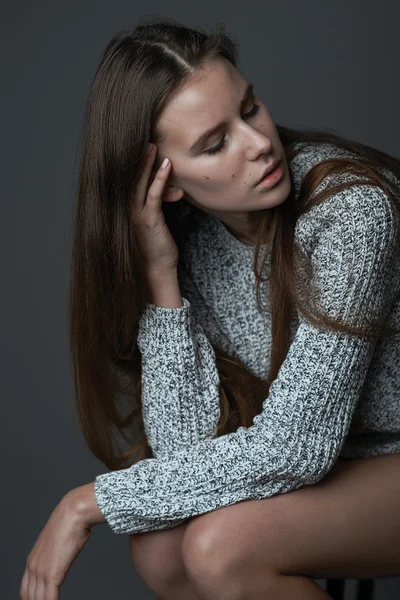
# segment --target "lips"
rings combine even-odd
[[[281,159],[275,161],[265,169],[261,177],[257,182],[255,185],[258,185],[269,173],[273,171],[278,164],[280,164],[281,160]]]

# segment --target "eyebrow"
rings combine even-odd
[[[208,129],[193,143],[189,150],[192,154],[199,150],[208,138],[227,125],[227,121],[224,121]],[[253,93],[253,89],[254,87],[252,83],[249,83],[246,88],[244,95],[241,102],[240,106],[241,110],[245,102]]]

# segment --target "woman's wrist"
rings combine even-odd
[[[149,303],[166,308],[178,308],[183,306],[183,302],[180,290],[177,269],[169,271],[161,272],[154,271],[146,272],[145,277],[147,289],[147,298]]]
[[[91,527],[98,524],[106,523],[106,519],[101,512],[97,504],[94,490],[95,482],[92,482],[78,487],[68,492],[64,499],[71,507],[79,519],[81,519],[84,525]]]

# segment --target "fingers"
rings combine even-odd
[[[156,171],[154,181],[151,182],[152,171],[155,158],[157,153],[155,144],[152,143],[150,153],[145,156],[145,164],[142,172],[133,192],[132,203],[132,208],[134,212],[136,210],[141,212],[145,207],[149,198],[149,192],[151,192],[151,196],[153,200],[152,205],[155,199],[159,202],[160,196],[157,197],[154,195],[162,193],[167,178],[170,170],[170,160],[165,168],[162,168],[162,164]]]
[[[38,578],[36,582],[35,594],[36,595],[32,596],[32,600],[43,600],[49,598],[49,596],[45,596],[46,585],[43,579]],[[30,596],[29,599],[30,600]]]
[[[156,174],[154,179],[147,192],[146,209],[149,217],[155,217],[159,215],[161,208],[161,199],[170,170],[170,161],[168,158],[164,158],[163,162]]]
[[[20,591],[20,598],[23,600],[59,600],[59,587],[54,583],[50,581],[45,581],[44,579],[37,577],[33,571],[31,572],[26,568],[21,582]]]
[[[37,584],[37,580],[36,576],[34,572],[29,570],[28,565],[24,572],[24,574],[21,582],[20,591],[20,598],[23,600],[36,600]]]
[[[20,598],[24,600],[28,598],[28,585],[29,573],[27,568],[26,568],[23,575],[20,588]]]
[[[43,591],[43,596],[39,596],[34,600],[59,600],[60,595],[59,594],[59,587],[55,584],[51,582],[47,582],[44,584]]]
[[[156,153],[154,151],[154,143],[151,146],[150,152],[147,153],[144,158],[144,164],[140,171],[137,182],[135,184],[132,191],[132,210],[137,210],[139,211],[143,210],[147,194],[148,185],[154,161]]]
[[[35,598],[36,585],[37,585],[35,573],[29,572],[28,584],[27,589],[27,599],[30,600],[34,600]]]

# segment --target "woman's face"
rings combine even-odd
[[[274,123],[266,107],[256,95],[256,91],[248,90],[248,83],[234,66],[227,59],[219,58],[208,62],[204,77],[185,86],[171,99],[160,117],[159,125],[166,138],[157,145],[157,166],[166,155],[171,161],[171,170],[167,185],[182,189],[185,201],[218,218],[241,240],[252,243],[250,219],[251,213],[273,207],[285,201],[290,193],[291,185],[285,153]],[[266,168],[277,160],[282,160],[283,175],[279,182],[269,189],[255,188]],[[220,128],[199,142],[199,137],[209,129],[221,124]]]

